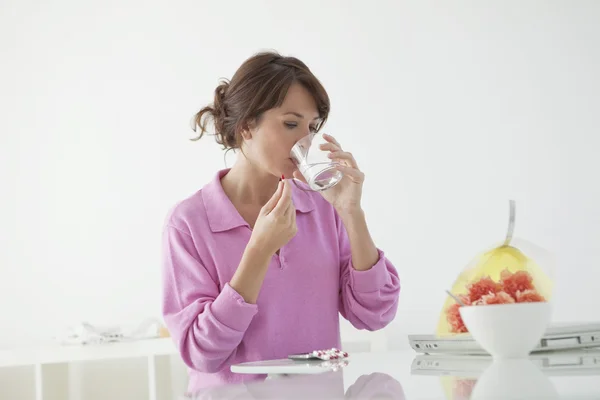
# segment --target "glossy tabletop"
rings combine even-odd
[[[233,369],[249,373],[270,371],[268,378],[250,383],[202,390],[189,397],[199,399],[418,399],[600,399],[600,349],[591,349],[585,351],[552,353],[533,356],[524,360],[493,361],[489,356],[451,356],[419,355],[412,351],[351,354],[347,365],[337,363],[321,365],[303,362],[291,366],[285,359],[280,367],[273,361],[245,366],[238,366]]]

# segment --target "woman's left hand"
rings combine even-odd
[[[337,185],[322,192],[321,193],[324,198],[333,205],[337,212],[341,214],[349,214],[361,210],[361,202],[363,182],[365,178],[364,173],[360,171],[356,162],[352,154],[343,150],[341,146],[336,139],[329,135],[323,133],[323,138],[328,142],[320,145],[321,150],[329,151],[329,157],[332,161],[337,162],[336,168],[343,174],[343,178]],[[306,183],[306,181],[299,171],[294,171],[294,177]]]

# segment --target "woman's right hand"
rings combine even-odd
[[[287,180],[282,180],[271,198],[261,209],[255,224],[250,241],[251,247],[267,252],[270,257],[275,253],[292,239],[297,234],[296,217],[296,210],[292,202],[291,183]]]

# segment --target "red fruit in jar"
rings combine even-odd
[[[522,292],[520,291],[519,290],[516,294],[516,301],[520,303],[527,302],[544,302],[546,301],[544,297],[536,291],[534,290],[526,290]]]
[[[509,270],[504,270],[501,274],[501,279],[504,290],[507,293],[511,296],[516,300],[517,292],[522,292],[530,290],[534,290],[533,279],[529,273],[525,271],[518,271],[512,274]]]
[[[479,281],[472,283],[467,286],[471,303],[474,303],[481,299],[482,296],[490,294],[490,293],[495,294],[502,290],[502,284],[498,283],[494,281],[489,277],[482,277]]]
[[[515,301],[510,295],[503,291],[496,293],[491,293],[481,297],[479,305],[505,304],[515,303]]]
[[[464,323],[460,314],[459,309],[461,306],[457,303],[450,306],[447,310],[446,315],[447,321],[450,326],[450,330],[455,333],[464,333],[468,332],[468,331]]]

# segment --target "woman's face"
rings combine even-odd
[[[301,85],[296,83],[291,85],[281,106],[265,112],[255,126],[251,127],[248,137],[244,141],[244,154],[255,164],[267,172],[278,177],[282,175],[290,179],[297,168],[290,157],[290,153],[293,146],[297,141],[313,132],[317,129],[320,120],[315,101],[309,92]]]

